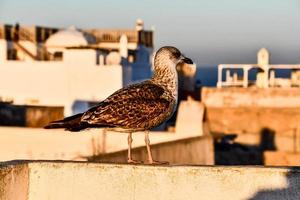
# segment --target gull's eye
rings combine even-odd
[[[179,58],[181,55],[181,53],[177,51],[176,51],[174,55],[175,55],[176,58]]]

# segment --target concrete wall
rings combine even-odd
[[[179,164],[210,165],[214,165],[214,153],[213,138],[210,136],[206,136],[200,137],[201,136],[191,138],[176,140],[177,141],[156,144],[151,146],[153,156],[155,160],[163,161],[167,161],[171,164]],[[95,156],[88,159],[92,161],[103,162],[126,162],[127,158],[127,150],[112,153],[108,153],[103,155]],[[147,152],[145,147],[133,148],[132,155],[135,160],[147,161]]]
[[[300,126],[300,106],[291,108],[292,107],[258,107],[254,106],[244,107],[212,107],[206,106],[206,114],[205,118],[208,120],[211,131],[215,132],[234,133],[238,134],[249,133],[253,133],[257,134],[261,133],[264,128],[267,128],[279,134],[284,134],[292,131]]]
[[[0,161],[6,161],[18,159],[37,160],[86,160],[94,156],[123,151],[127,150],[128,146],[126,133],[114,132],[109,131],[103,132],[103,129],[93,129],[74,133],[58,129],[52,129],[28,128],[0,127]],[[205,145],[203,146],[199,146],[195,145],[192,139],[201,135],[201,133],[196,134],[167,132],[150,132],[150,140],[153,145],[164,143],[162,146],[159,146],[160,151],[165,153],[163,159],[172,161],[172,156],[180,154],[173,151],[173,143],[174,141],[179,148],[177,149],[183,153],[187,147],[189,154],[183,157],[186,160],[178,160],[183,162],[188,161],[188,159],[199,164],[206,164],[202,158],[208,158],[213,161],[213,145],[211,140],[204,142],[195,142],[198,144]],[[144,136],[144,132],[138,132],[133,134],[133,148],[145,147]],[[197,152],[203,154],[197,156],[192,154],[192,152]],[[209,164],[213,164],[213,162],[209,162]],[[212,150],[208,152],[207,150]]]
[[[300,199],[300,173],[299,169],[287,168],[253,167],[221,167],[181,166],[161,166],[129,165],[111,164],[68,162],[21,162],[19,163],[5,163],[1,165],[0,182],[0,188],[2,188],[0,195],[0,199],[29,200],[35,200],[46,199],[51,200],[70,199],[74,200],[81,199],[108,199],[112,200],[117,199],[142,199],[140,200],[153,199],[191,200],[206,199],[214,200],[229,199],[234,200],[238,199],[267,200],[292,199]],[[24,169],[23,173],[16,173],[21,170]],[[24,189],[20,189],[21,184]]]
[[[300,90],[297,88],[270,88],[266,89],[252,88],[203,88],[202,93],[202,101],[204,102],[206,109],[206,119],[208,120],[211,131],[215,132],[232,133],[242,134],[246,133],[257,134],[261,133],[263,129],[267,128],[276,133],[283,134],[292,131],[300,126],[299,122],[300,120]]]
[[[266,107],[300,107],[300,92],[299,88],[269,88],[265,89],[261,88],[234,88],[236,87],[228,88],[208,88],[204,87],[201,94],[202,96],[202,100],[207,107],[238,107],[240,106],[245,107],[249,106]]]
[[[265,165],[300,165],[297,161],[300,148],[300,92],[299,88],[273,88],[263,89],[251,88],[203,88],[202,93],[202,99],[205,105],[206,110],[205,114],[205,118],[209,126],[210,131],[215,134],[237,134],[238,136],[235,140],[235,142],[253,146],[259,149],[272,150],[278,152],[268,152],[264,153],[263,161]]]

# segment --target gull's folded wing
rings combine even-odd
[[[163,93],[165,92],[163,88],[159,86],[149,82],[144,82],[144,83],[132,85],[119,90],[98,105],[92,108],[83,115],[82,121],[91,125],[102,125],[115,126],[132,129],[146,128],[150,128],[160,123],[168,110],[171,103],[162,97]]]

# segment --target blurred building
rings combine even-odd
[[[270,64],[270,55],[267,49],[263,48],[257,53],[257,64],[222,64],[218,65],[218,78],[217,87],[221,88],[222,87],[244,87],[246,88],[250,86],[255,86],[259,88],[280,87],[300,87],[300,64],[291,65],[287,64],[281,64],[277,65],[273,64]],[[276,77],[278,70],[290,70],[292,75],[288,78],[284,78]],[[249,81],[249,73],[255,70],[256,75],[256,79],[253,81]],[[224,70],[226,75],[224,79],[223,74]]]
[[[8,102],[19,105],[26,105],[63,106],[65,115],[69,115],[87,109],[93,102],[97,102],[104,99],[114,91],[132,82],[144,79],[149,78],[151,74],[151,59],[153,51],[153,31],[144,29],[143,20],[137,20],[135,28],[129,29],[79,29],[72,27],[65,29],[53,28],[36,26],[8,25],[0,25],[0,101],[4,102]]]

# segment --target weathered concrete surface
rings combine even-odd
[[[300,92],[299,88],[269,88],[265,89],[261,88],[239,88],[235,87],[227,88],[212,88],[204,87],[201,94],[202,100],[207,107],[238,107],[240,106],[245,107],[249,106],[254,107],[252,106],[265,107],[300,107]]]
[[[196,137],[178,140],[176,141],[163,143],[152,145],[152,153],[155,159],[161,161],[167,161],[171,164],[182,164],[205,165],[214,165],[214,149],[213,138],[210,136],[200,136]],[[127,158],[127,150],[118,152],[101,155],[93,157],[89,159],[93,161],[108,162],[126,162]],[[147,152],[145,147],[141,147],[133,149],[132,154],[134,159],[143,161],[147,161]]]
[[[28,165],[26,164],[20,164],[16,162],[11,162],[10,165],[3,164],[0,164],[0,199],[3,200],[23,200],[27,199],[28,195],[29,176]]]
[[[300,166],[300,153],[291,152],[275,151],[268,151],[264,152],[264,164],[270,166]]]
[[[143,200],[152,199],[192,200],[205,199],[215,200],[224,199],[270,199],[274,200],[285,199],[300,199],[300,170],[293,168],[246,167],[213,167],[191,166],[156,166],[134,165],[109,164],[74,162],[30,162],[24,164],[12,166],[8,163],[0,168],[1,172],[0,183],[3,184],[3,177],[9,176],[14,171],[5,169],[10,168],[28,168],[28,184],[26,184],[26,179],[23,178],[25,189],[20,191],[16,182],[9,183],[14,190],[2,190],[2,197],[10,197],[11,193],[15,194],[14,199],[35,200],[46,199],[51,200],[70,199],[74,200],[85,199],[107,199],[111,200],[130,199],[139,199]],[[19,176],[25,176],[22,174],[14,174],[15,178]]]

